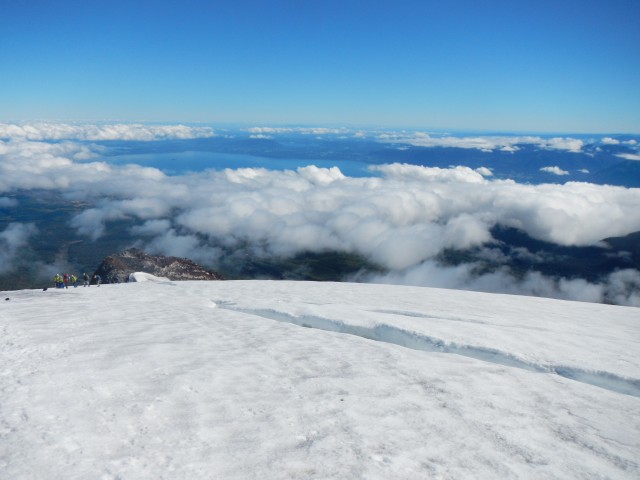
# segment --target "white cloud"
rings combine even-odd
[[[300,176],[311,183],[318,185],[327,185],[337,180],[343,180],[346,178],[337,167],[328,168],[319,168],[313,165],[311,165],[306,167],[298,168],[297,171]]]
[[[514,152],[518,150],[518,145],[534,145],[544,149],[561,150],[577,153],[581,151],[584,145],[583,141],[578,139],[557,137],[551,138],[545,138],[537,136],[437,136],[422,132],[414,133],[383,133],[377,138],[383,142],[398,143],[426,147],[449,147],[469,149],[476,149],[487,152],[498,150],[509,152]]]
[[[463,166],[459,166],[447,169],[436,167],[428,168],[421,166],[406,164],[399,164],[388,164],[370,167],[370,171],[375,171],[382,172],[386,178],[398,181],[417,181],[443,182],[448,183],[453,182],[476,183],[481,183],[485,182],[483,175],[479,172],[468,167]]]
[[[441,232],[450,221],[456,219],[476,232],[477,224],[471,225],[469,219],[479,220],[487,229],[499,222],[524,230],[536,238],[563,244],[588,244],[609,236],[640,230],[637,189],[576,183],[561,185],[521,185],[511,181],[488,180],[467,166],[446,169],[394,164],[373,167],[382,177],[353,178],[344,176],[337,168],[325,169],[312,166],[293,171],[271,171],[263,169],[244,169],[206,172],[179,176],[167,176],[157,169],[135,166],[116,166],[98,162],[77,162],[72,158],[78,150],[70,144],[63,146],[28,142],[11,142],[11,151],[0,157],[0,191],[9,192],[18,189],[63,189],[68,197],[91,201],[94,205],[76,218],[76,227],[96,238],[104,221],[130,216],[144,220],[164,219],[173,212],[186,228],[209,235],[230,235],[289,243],[288,238],[301,238],[301,225],[310,225],[322,232],[308,248],[334,247],[341,244],[354,251],[362,242],[348,236],[373,221],[382,223],[385,232],[394,233],[394,229],[409,227],[428,230],[430,238],[439,230],[437,250],[452,243]],[[291,242],[302,246],[302,240]],[[289,236],[293,229],[298,235]]]
[[[618,140],[614,139],[610,137],[604,137],[603,139],[602,137],[601,143],[607,145],[617,145],[621,142]]]
[[[27,245],[30,237],[37,233],[37,229],[33,223],[9,223],[5,230],[0,232],[0,274],[10,270],[15,267],[15,262],[18,258],[18,253],[21,248]]]
[[[73,217],[71,222],[71,226],[77,229],[79,233],[86,235],[95,240],[104,234],[105,223],[109,221],[133,217],[143,220],[154,219],[161,217],[165,217],[170,211],[170,202],[163,198],[157,197],[139,196],[133,198],[120,200],[100,201],[96,208],[90,208]]]
[[[151,236],[159,235],[171,229],[171,222],[166,219],[155,219],[153,220],[148,220],[141,225],[135,226],[130,229],[134,235]]]
[[[560,150],[565,150],[571,152],[580,152],[585,143],[582,140],[570,138],[563,138],[557,137],[542,141],[540,145],[544,148]]]
[[[538,272],[530,272],[521,277],[516,277],[506,267],[479,276],[474,270],[475,264],[466,264],[449,267],[440,265],[433,261],[428,261],[404,271],[396,271],[386,274],[369,276],[366,280],[376,283],[384,283],[406,285],[425,286],[497,293],[538,296],[569,300],[589,302],[605,302],[636,307],[640,307],[640,271],[631,269],[614,272],[599,282],[594,283],[581,279],[553,278],[547,277]]]
[[[640,189],[570,182],[564,184],[525,185],[509,180],[489,180],[486,171],[460,167],[446,169],[396,164],[372,167],[381,176],[350,178],[336,168],[327,169],[311,166],[292,171],[275,171],[249,168],[168,176],[156,169],[132,165],[120,166],[81,159],[92,152],[89,146],[68,142],[54,144],[15,139],[0,143],[0,193],[34,189],[58,190],[70,199],[87,201],[90,205],[73,217],[72,226],[89,238],[99,238],[113,219],[133,218],[140,224],[131,231],[157,252],[212,261],[220,251],[211,245],[248,246],[255,255],[290,255],[303,251],[336,250],[357,253],[391,270],[397,278],[422,278],[421,272],[433,271],[434,259],[446,248],[470,248],[491,240],[490,229],[498,223],[524,231],[533,238],[562,245],[591,245],[606,237],[625,235],[640,230]],[[548,283],[532,275],[527,282],[510,287],[507,273],[468,283],[476,288],[499,288],[544,293],[548,287],[578,296],[577,283]],[[469,270],[439,270],[432,280],[440,286],[463,283],[459,278],[469,278]],[[595,287],[583,285],[590,298]]]
[[[253,127],[246,129],[249,133],[256,134],[264,134],[268,135],[283,134],[288,134],[293,133],[307,135],[343,135],[349,133],[349,129],[345,128],[306,127],[268,127]]]
[[[123,124],[97,125],[75,125],[55,123],[26,124],[22,125],[0,123],[0,138],[6,138],[30,140],[36,141],[69,139],[74,140],[102,141],[111,140],[132,140],[145,141],[169,139],[184,139],[213,137],[215,132],[209,127],[193,127],[181,125],[163,125]]]
[[[615,155],[619,157],[627,160],[640,161],[640,154],[620,153],[622,154],[620,154]]]
[[[484,177],[488,177],[493,176],[493,172],[489,168],[485,167],[478,167],[480,168],[476,168],[475,171]]]
[[[175,229],[168,229],[157,236],[144,248],[151,253],[156,253],[165,255],[185,258],[189,258],[197,262],[210,264],[221,256],[221,252],[219,248],[212,247],[202,244],[201,240],[195,235],[191,234],[178,234]]]
[[[605,296],[607,300],[614,304],[625,305],[640,307],[640,271],[632,269],[626,269],[612,273],[607,280]]]
[[[281,127],[252,127],[247,129],[248,132],[256,134],[275,134],[290,133],[296,130],[292,128],[288,127],[289,128]]]
[[[546,166],[548,167],[544,167],[540,168],[540,172],[541,171],[549,173],[560,176],[567,175],[569,174],[569,172],[564,170],[557,166]]]

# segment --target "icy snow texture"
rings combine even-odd
[[[165,277],[159,277],[148,273],[142,272],[134,272],[129,275],[129,282],[167,282],[170,280]]]
[[[8,292],[0,305],[0,477],[16,480],[37,478],[126,479],[212,479],[366,478],[370,479],[473,478],[639,478],[640,447],[640,310],[633,308],[403,286],[290,282],[174,282],[157,280],[148,282],[62,290]]]

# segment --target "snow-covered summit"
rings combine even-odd
[[[367,478],[372,479],[471,478],[638,478],[640,474],[640,319],[639,309],[545,299],[402,286],[271,281],[177,282],[141,275],[137,283],[61,290],[7,292],[0,308],[0,470],[6,478],[209,479]]]

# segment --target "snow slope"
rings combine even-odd
[[[131,282],[167,282],[170,280],[166,277],[159,277],[148,273],[142,272],[135,272],[131,274],[130,273],[128,281]]]
[[[380,479],[539,478],[640,478],[640,309],[536,298],[387,285],[260,281],[173,282],[141,276],[144,282],[63,290],[3,292],[0,318],[0,479],[229,479],[352,478]]]

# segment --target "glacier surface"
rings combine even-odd
[[[518,296],[401,286],[273,281],[178,282],[140,275],[137,283],[60,290],[3,292],[0,313],[0,465],[3,478],[210,479],[366,478],[370,479],[473,478],[638,478],[640,474],[640,309]]]

